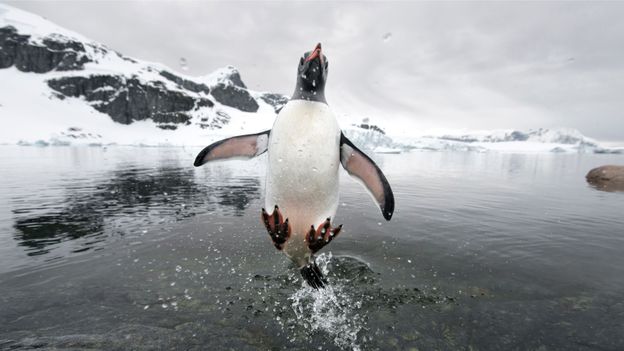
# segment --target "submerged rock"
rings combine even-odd
[[[624,166],[610,165],[606,165],[590,170],[586,176],[587,182],[596,187],[597,189],[607,191],[624,191]]]

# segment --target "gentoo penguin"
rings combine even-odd
[[[198,167],[208,162],[232,158],[252,158],[268,151],[268,162],[265,192],[265,206],[261,212],[261,218],[275,247],[286,254],[299,268],[302,275],[310,286],[317,289],[324,287],[326,281],[314,260],[314,254],[334,239],[340,232],[342,225],[334,227],[331,220],[336,213],[339,202],[339,164],[364,185],[379,206],[385,219],[390,220],[394,210],[394,196],[388,181],[378,166],[342,133],[325,97],[325,88],[328,71],[328,61],[319,44],[311,51],[306,53],[300,58],[297,70],[297,81],[294,95],[278,114],[272,129],[260,133],[237,136],[216,142],[206,147],[197,156],[193,166]]]

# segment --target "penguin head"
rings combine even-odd
[[[324,94],[324,90],[328,72],[328,62],[327,57],[322,53],[321,43],[318,43],[312,51],[307,52],[300,58],[297,73],[297,85],[292,99],[297,99],[322,102],[326,103]]]

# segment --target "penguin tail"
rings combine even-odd
[[[305,266],[300,269],[301,274],[304,279],[307,283],[309,285],[313,288],[318,290],[324,288],[327,282],[316,262],[312,261]]]

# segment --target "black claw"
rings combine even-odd
[[[277,205],[275,205],[275,209],[271,215],[268,214],[264,208],[262,208],[262,218],[269,235],[274,245],[278,250],[282,250],[285,242],[289,239],[290,233],[289,226],[289,222],[288,218],[282,222],[282,216]],[[271,222],[271,218],[273,219]]]

